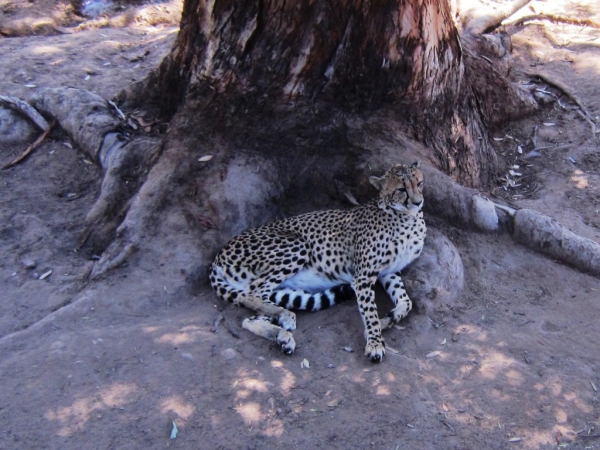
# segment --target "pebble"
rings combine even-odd
[[[236,357],[237,356],[237,352],[233,349],[232,348],[228,348],[221,352],[221,355],[226,359],[232,359]]]
[[[21,262],[24,268],[29,269],[35,269],[37,265],[36,261],[32,259],[28,258],[25,258],[21,260]]]

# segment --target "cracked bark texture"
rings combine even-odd
[[[390,0],[377,2],[322,0],[311,2],[271,1],[215,1],[189,0],[185,3],[179,38],[173,52],[160,69],[159,79],[169,95],[163,104],[172,112],[188,92],[210,89],[215,95],[231,91],[285,102],[321,99],[354,105],[396,103],[407,112],[418,106],[423,113],[455,99],[462,74],[460,46],[447,1],[431,0],[423,2]]]

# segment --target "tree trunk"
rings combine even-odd
[[[324,206],[335,193],[335,180],[351,184],[358,198],[369,193],[362,181],[366,167],[383,169],[386,164],[417,156],[442,169],[456,180],[471,186],[489,185],[497,170],[497,159],[489,138],[488,126],[535,107],[527,95],[516,90],[508,78],[506,39],[458,32],[448,0],[383,0],[375,2],[340,0],[315,0],[311,2],[204,0],[185,0],[179,37],[172,51],[133,99],[156,107],[170,125],[158,163],[152,169],[117,232],[120,239],[99,263],[101,273],[120,252],[129,251],[140,236],[129,235],[143,222],[153,222],[156,210],[172,204],[172,198],[180,198],[189,219],[204,230],[201,241],[209,261],[213,247],[243,228],[261,223],[287,209],[286,198],[296,205],[309,198],[312,207]],[[395,148],[385,161],[376,157],[383,142],[394,142]],[[425,144],[425,151],[408,152],[410,139]]]
[[[464,73],[463,54],[448,2],[444,0],[363,2],[359,1],[272,2],[256,1],[241,2],[188,0],[185,5],[179,38],[173,52],[160,66],[155,89],[164,112],[171,114],[178,110],[195,116],[206,114],[222,122],[228,110],[234,114],[267,115],[276,111],[278,116],[304,116],[300,119],[310,123],[311,116],[324,109],[367,114],[384,109],[390,109],[411,135],[432,145],[442,167],[467,183],[476,185],[487,182],[496,168],[494,155],[490,147],[476,141],[481,137],[487,138],[481,119],[471,113],[475,106],[472,98],[462,100]]]

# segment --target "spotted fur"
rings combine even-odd
[[[254,309],[259,314],[244,321],[243,327],[261,336],[279,343],[284,353],[292,354],[296,345],[291,332],[296,328],[296,318],[291,309],[312,311],[324,309],[346,299],[356,297],[365,328],[366,345],[365,354],[375,361],[380,361],[385,353],[385,345],[380,331],[392,326],[406,316],[413,307],[400,276],[400,271],[420,255],[423,247],[426,229],[422,211],[423,201],[423,175],[418,164],[393,166],[382,178],[370,177],[370,182],[379,189],[379,197],[371,203],[348,210],[320,211],[292,217],[244,232],[230,241],[217,256],[211,268],[210,279],[213,289],[222,299]],[[377,280],[382,284],[395,306],[387,316],[380,320],[378,316],[373,288]]]

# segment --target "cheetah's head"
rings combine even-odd
[[[390,208],[401,213],[413,215],[420,211],[423,206],[423,173],[419,168],[421,163],[418,161],[409,166],[401,164],[396,165],[390,168],[383,177],[370,176],[369,181],[380,191],[378,204],[385,209]]]

